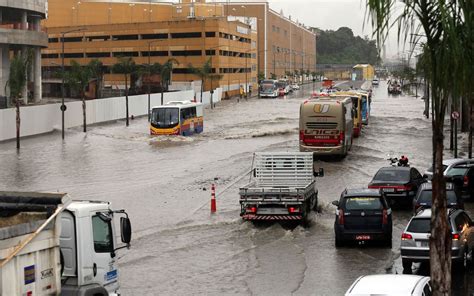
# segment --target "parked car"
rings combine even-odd
[[[426,181],[415,167],[383,167],[377,172],[372,180],[369,184],[368,187],[372,189],[382,189],[390,203],[397,202],[406,205],[412,205],[413,200],[420,185]]]
[[[461,159],[448,159],[443,161],[443,173],[446,177],[448,181],[452,182],[460,189],[460,193],[462,197],[474,198],[474,159]],[[429,180],[431,180],[433,176],[433,168],[429,168],[423,175]]]
[[[413,210],[415,214],[419,209],[424,208],[432,208],[432,183],[423,183],[419,188],[415,198],[413,202]],[[453,183],[447,183],[446,186],[447,208],[455,208],[464,209],[464,204],[462,199],[460,195],[456,193]]]
[[[337,206],[334,228],[335,232],[335,243],[336,247],[340,247],[349,241],[382,241],[386,246],[391,247],[392,243],[392,211],[387,202],[383,193],[380,189],[376,190],[370,189],[347,189],[342,192],[339,201],[335,201],[331,204]]]
[[[428,296],[432,296],[432,289],[430,285],[430,278],[422,276],[416,275],[380,274],[382,275],[372,275],[362,276],[357,279],[346,292],[346,296],[356,295],[360,296],[365,295],[405,295]]]
[[[403,269],[411,271],[412,262],[418,262],[429,261],[430,257],[429,252],[429,239],[431,230],[430,226],[432,213],[431,209],[423,209],[416,214],[410,221],[402,234],[401,241],[401,253]],[[452,233],[452,257],[453,263],[460,267],[464,268],[470,265],[473,259],[474,241],[474,225],[472,221],[465,211],[461,209],[448,209],[447,212],[449,225]]]
[[[297,84],[295,83],[291,85],[291,89],[294,90],[299,90],[300,88],[301,87]]]

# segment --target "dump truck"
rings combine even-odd
[[[117,262],[117,250],[130,247],[131,223],[125,210],[113,211],[109,202],[95,201],[73,201],[67,193],[17,192],[0,192],[0,295],[92,295],[96,296],[119,295],[119,276]],[[116,223],[120,225],[122,245],[118,245],[116,237]],[[120,223],[116,219],[120,215]]]
[[[274,153],[255,153],[254,155],[250,183],[239,189],[241,210],[240,214],[243,220],[250,221],[289,221],[306,223],[309,214],[312,210],[316,211],[318,206],[318,191],[316,187],[315,177],[320,177],[324,176],[324,171],[321,167],[317,173],[313,168],[313,153],[309,152],[290,152]]]

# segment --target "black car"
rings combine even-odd
[[[368,188],[373,189],[382,189],[390,203],[397,202],[411,207],[413,200],[420,185],[427,182],[416,168],[408,167],[382,167],[375,175],[371,182],[369,183]]]
[[[347,189],[342,193],[339,201],[335,201],[331,204],[337,206],[334,228],[335,232],[335,243],[336,247],[340,247],[349,241],[382,241],[386,246],[391,247],[392,243],[392,212],[386,200],[383,192],[379,189]]]
[[[413,210],[415,214],[420,208],[431,208],[432,204],[432,183],[425,183],[420,186],[415,198],[413,202]],[[462,199],[459,193],[455,191],[454,184],[450,183],[446,183],[446,188],[447,208],[453,208],[464,209],[464,204]]]

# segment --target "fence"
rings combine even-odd
[[[31,136],[50,132],[61,129],[61,117],[60,104],[47,104],[45,105],[29,106],[21,108],[21,136]],[[97,100],[86,101],[87,123],[92,124],[116,120],[125,118],[125,97],[117,97]],[[0,110],[0,141],[12,139],[16,137],[16,112],[14,108]],[[79,101],[65,103],[67,110],[65,113],[65,127],[68,128],[82,125],[82,102]],[[135,116],[147,115],[148,97],[145,93],[145,95],[129,96],[129,114]],[[194,90],[187,91],[164,93],[164,104],[171,101],[178,101],[193,100],[195,95]],[[156,93],[151,95],[151,107],[161,105],[161,94]],[[215,103],[221,101],[222,89],[216,89],[213,95],[213,99]],[[208,105],[210,101],[210,93],[206,91],[203,95],[203,104]],[[196,94],[198,103],[200,100],[200,94]]]

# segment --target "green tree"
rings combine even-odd
[[[104,67],[103,63],[99,60],[97,59],[93,59],[88,63],[88,67],[92,73],[92,77],[96,80],[96,87],[95,96],[98,100],[101,96],[103,85]]]
[[[193,67],[190,63],[189,67],[190,71],[201,79],[202,83],[201,84],[201,103],[203,94],[205,81],[211,77],[212,71],[211,59],[210,58],[200,67]]]
[[[129,97],[128,99],[129,91],[129,87],[128,83],[129,77],[130,75],[130,81],[132,76],[138,72],[138,67],[135,63],[132,58],[128,57],[118,57],[118,62],[112,66],[112,71],[113,73],[122,74],[124,75],[125,83],[125,88],[126,110],[126,125],[128,128],[129,124]]]
[[[331,30],[319,30],[318,42],[317,47],[318,64],[357,64],[362,63],[377,64],[380,60],[375,40],[371,40],[367,37],[354,36],[353,32],[350,28],[342,27],[335,31]]]
[[[473,32],[472,23],[473,1],[454,0],[450,1],[444,0],[429,1],[425,0],[414,0],[401,2],[396,0],[367,0],[367,4],[372,23],[379,43],[383,43],[386,39],[389,31],[394,25],[398,26],[399,39],[405,42],[409,39],[412,44],[418,44],[421,34],[425,38],[423,64],[424,73],[429,80],[429,90],[432,102],[433,156],[433,203],[431,221],[430,252],[430,273],[433,289],[433,295],[451,295],[451,254],[452,236],[447,219],[445,181],[443,174],[443,162],[444,138],[443,127],[448,102],[450,97],[454,99],[471,87],[466,85],[466,81],[472,80],[472,75],[466,80],[465,73],[472,73],[472,69],[465,69],[473,64],[466,64],[466,59],[472,61],[472,36],[465,36],[465,32]]]
[[[263,72],[259,72],[258,75],[258,80],[259,82],[265,79],[265,74]]]
[[[16,55],[11,61],[10,65],[10,69],[9,78],[6,84],[9,88],[11,97],[15,103],[16,107],[16,139],[17,149],[20,149],[20,127],[21,123],[20,114],[20,102],[21,94],[23,90],[26,86],[27,78],[27,70],[31,61],[28,54],[27,56]]]
[[[86,110],[85,93],[88,86],[94,74],[93,73],[91,67],[84,67],[80,65],[76,60],[71,60],[70,70],[65,72],[63,75],[66,83],[70,89],[79,94],[81,98],[82,102],[83,122],[83,132],[87,132],[86,114]]]

